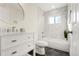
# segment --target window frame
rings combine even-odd
[[[48,20],[49,22],[47,23],[52,24],[57,24],[61,23],[61,17],[62,16],[50,16]],[[59,20],[55,18],[59,17],[60,17],[60,19]],[[51,18],[54,18],[52,22],[52,19]],[[57,21],[58,21],[58,22],[57,23]]]

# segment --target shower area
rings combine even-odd
[[[44,21],[45,25],[44,23],[44,28],[43,32],[44,30],[43,35],[45,35],[41,37],[44,39],[41,39],[48,43],[48,45],[45,49],[47,57],[48,56],[69,56],[69,45],[67,35],[67,30],[68,32],[67,27],[68,15],[67,17],[68,13],[68,7],[66,4],[66,6],[59,8],[58,8],[45,12],[44,15],[45,20]]]

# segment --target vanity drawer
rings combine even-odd
[[[22,49],[24,52],[28,52],[32,50],[34,47],[33,41],[29,41],[23,44],[25,45],[22,45]]]
[[[13,46],[15,46],[22,43],[26,42],[26,37],[24,36],[15,36],[17,37],[14,36],[12,37],[5,37],[1,39],[1,49],[5,49],[9,48]]]
[[[1,51],[1,55],[4,56],[17,56],[18,55],[19,57],[21,49],[20,47],[12,47]]]
[[[12,47],[1,51],[1,55],[4,56],[19,56],[27,54],[27,52],[28,52],[33,49],[33,46],[30,44],[25,43],[23,44],[22,44],[18,46]]]
[[[32,44],[28,44],[24,46],[22,46],[21,56],[22,55],[26,55],[29,51],[33,50],[33,45]]]
[[[30,42],[27,44],[28,50],[29,51],[34,48],[34,46],[33,42]]]

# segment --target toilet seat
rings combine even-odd
[[[36,40],[36,45],[43,47],[49,46],[48,45],[48,43],[47,42],[42,40],[38,40],[37,42]]]

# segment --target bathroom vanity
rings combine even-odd
[[[33,50],[33,33],[29,33],[22,32],[18,33],[7,33],[0,35],[0,55],[3,56],[16,56],[29,55],[28,52],[32,50]]]

